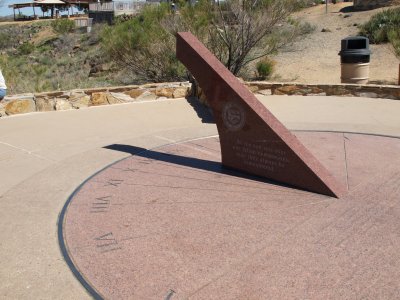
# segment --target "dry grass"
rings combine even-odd
[[[51,28],[52,27],[46,27],[44,28],[33,36],[30,42],[36,45],[39,45],[45,41],[51,39],[56,38],[57,36]]]

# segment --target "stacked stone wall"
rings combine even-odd
[[[189,94],[191,85],[187,82],[178,82],[176,83],[146,84],[138,86],[136,85],[112,87],[74,90],[68,91],[60,91],[30,94],[26,94],[7,96],[0,104],[0,117],[3,116],[25,113],[54,111],[74,109],[79,109],[87,107],[116,104],[129,103],[137,101],[148,101],[168,99],[181,98],[185,97]]]
[[[25,113],[80,109],[88,107],[106,105],[129,103],[139,101],[152,101],[182,98],[189,96],[197,96],[202,103],[207,104],[207,100],[205,96],[199,88],[196,89],[196,95],[191,94],[192,88],[190,82],[177,82],[175,83],[167,83],[124,86],[101,88],[85,89],[66,91],[60,91],[31,94],[26,94],[7,96],[4,100],[0,102],[0,117]],[[335,85],[319,84],[280,83],[262,82],[245,82],[251,92],[266,95],[337,96],[380,98],[400,100],[400,86],[370,85],[339,84]]]

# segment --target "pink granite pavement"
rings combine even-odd
[[[207,123],[185,98],[89,108],[85,109],[19,115],[0,119],[0,238],[1,242],[0,253],[0,299],[92,299],[83,285],[76,279],[61,252],[57,231],[62,210],[72,192],[91,175],[120,159],[130,157],[134,146],[161,152],[155,148],[173,143],[218,135],[215,124]],[[390,195],[385,185],[381,185],[379,197],[365,189],[365,193],[377,200],[338,201],[332,198],[326,201],[337,208],[326,208],[326,214],[308,212],[316,203],[303,206],[287,205],[290,216],[268,224],[268,211],[256,203],[242,209],[237,204],[221,203],[219,211],[214,207],[193,203],[187,217],[193,212],[220,215],[223,209],[231,218],[214,225],[226,224],[225,231],[246,242],[240,233],[241,219],[233,217],[243,215],[249,227],[254,228],[247,233],[248,243],[240,246],[249,250],[246,254],[251,261],[251,251],[256,245],[254,240],[261,238],[260,232],[268,230],[277,235],[273,243],[266,245],[274,251],[261,256],[270,260],[268,268],[254,259],[253,263],[261,266],[251,279],[251,268],[243,269],[238,265],[230,264],[244,248],[233,249],[224,253],[225,263],[239,272],[237,278],[245,283],[259,280],[263,285],[266,281],[260,274],[270,273],[268,285],[258,291],[249,286],[240,286],[233,281],[234,274],[224,277],[230,269],[217,269],[223,265],[208,266],[195,273],[175,273],[189,281],[192,275],[202,282],[213,282],[201,289],[212,295],[211,290],[226,290],[228,300],[236,290],[239,298],[264,299],[274,292],[277,296],[268,298],[320,298],[316,291],[329,289],[343,296],[335,298],[390,299],[396,298],[398,260],[398,214],[397,193],[392,189],[392,202],[386,200]],[[256,96],[290,130],[349,132],[400,137],[400,101],[350,97]],[[390,172],[389,167],[396,168],[397,147],[385,143],[385,137],[375,137],[374,141],[359,137],[359,150],[377,142],[380,148],[362,156],[355,150],[352,155],[358,162],[349,167],[359,170],[360,177],[348,180],[350,187],[357,184],[357,178],[371,179],[371,187],[379,183],[379,173],[374,170],[374,160],[382,161],[382,172]],[[195,232],[168,237],[167,243],[177,240],[182,246],[182,250],[201,251],[201,246],[223,241],[223,236],[205,235],[208,239],[199,244],[187,243],[199,235]],[[166,215],[160,216],[163,227],[157,227],[159,220],[146,224],[148,232],[177,224],[186,211],[182,202],[180,208],[164,206]],[[168,291],[162,290],[162,299],[178,299],[182,294],[175,284],[180,278],[170,277]],[[202,157],[208,161],[206,170],[195,168],[197,178],[199,171],[204,171],[206,177],[214,179],[219,174],[225,182],[225,175],[210,171],[217,167],[209,155]],[[181,262],[188,259],[166,244],[163,251],[180,270]],[[323,139],[311,143],[299,137],[308,149],[326,147],[335,153],[342,149],[338,142],[330,149]],[[120,222],[121,228],[127,228],[136,242],[145,243],[144,237],[135,234],[144,227],[126,227],[127,223]],[[99,242],[110,238],[107,231],[103,233],[95,231],[89,238],[88,247],[96,237]],[[102,280],[111,286],[113,280],[123,280],[126,269],[121,271]],[[210,153],[213,147],[195,147],[196,141],[185,147],[202,154]],[[144,281],[149,288],[154,287],[138,273],[128,285],[134,286]],[[344,168],[328,159],[322,162],[336,176],[332,166],[340,171]],[[136,265],[136,270],[147,269],[154,260],[150,253],[145,263]],[[197,160],[180,159],[184,171],[189,166],[196,167]],[[108,268],[107,256],[98,256],[97,267]],[[91,203],[91,208],[99,211],[108,198]],[[309,213],[309,221],[293,223],[301,214]],[[213,203],[221,195],[214,191],[205,201]],[[232,187],[222,184],[214,185],[210,182],[205,186],[209,189]],[[205,217],[205,230],[214,231],[213,223]],[[362,292],[356,289],[364,286],[356,284],[364,281],[370,285]],[[246,201],[257,200],[255,193],[248,193]],[[294,230],[282,231],[282,225],[286,223]],[[210,244],[208,252],[212,254],[218,245]],[[154,276],[154,281],[165,271],[161,268]],[[106,147],[116,144],[128,146],[112,149]],[[211,275],[217,273],[216,277],[200,278],[201,274]],[[119,181],[111,181],[108,187],[118,186]],[[351,142],[356,143],[358,135],[352,135]],[[164,179],[159,175],[155,182],[163,183]],[[182,180],[174,180],[177,190]],[[272,209],[269,215],[273,218],[277,211]],[[133,294],[129,299],[144,299]],[[302,263],[304,251],[308,260]],[[258,297],[267,287],[269,292]],[[305,248],[298,239],[308,243]],[[193,195],[204,190],[193,190]],[[98,271],[99,278],[106,275]],[[342,279],[332,279],[334,274]],[[98,226],[107,224],[105,219]],[[159,200],[149,197],[154,203]],[[146,160],[139,165],[146,165]]]
[[[264,181],[221,168],[218,137],[212,137],[146,150],[127,145],[110,145],[108,149],[136,154],[107,168],[87,181],[71,199],[64,220],[63,233],[68,254],[77,270],[99,298],[116,299],[398,299],[400,295],[400,209],[400,139],[358,134],[315,132],[296,132],[296,136],[348,190],[347,196],[338,199]]]

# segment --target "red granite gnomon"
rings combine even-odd
[[[222,158],[222,162],[224,166],[310,191],[336,197],[340,197],[346,192],[346,188],[340,184],[336,180],[327,170],[271,112],[219,61],[195,36],[187,32],[177,34],[177,57],[183,63],[196,79],[207,98],[212,109],[219,133]]]

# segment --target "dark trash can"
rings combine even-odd
[[[365,37],[360,36],[350,37],[341,40],[341,50],[339,54],[341,58],[341,83],[347,83],[366,84],[369,79],[369,72],[370,56],[371,52],[369,48],[369,39]]]

